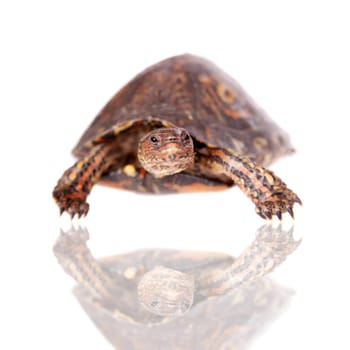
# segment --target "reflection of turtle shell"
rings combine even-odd
[[[144,350],[165,349],[192,349],[214,349],[225,348],[230,345],[238,349],[249,341],[260,328],[262,324],[266,325],[267,321],[276,317],[287,303],[292,294],[292,290],[287,290],[275,284],[268,278],[259,279],[243,288],[239,288],[233,293],[211,298],[195,295],[196,299],[192,308],[186,313],[180,317],[160,317],[144,311],[140,305],[135,291],[142,276],[142,270],[148,270],[153,268],[153,263],[167,266],[190,274],[206,274],[213,270],[229,267],[232,262],[232,258],[223,254],[188,253],[162,250],[163,251],[143,251],[101,260],[101,265],[106,272],[124,275],[126,277],[121,295],[115,295],[115,301],[121,300],[122,309],[108,306],[102,301],[97,301],[83,288],[78,286],[74,289],[74,293],[84,309],[98,328],[114,347],[121,349],[140,349]],[[138,269],[132,268],[139,265]]]
[[[114,139],[120,140],[121,145],[128,144],[130,149],[135,148],[135,152],[129,156],[129,167],[125,169],[125,173],[112,172],[104,175],[101,180],[114,186],[132,190],[140,191],[141,168],[137,165],[136,152],[137,143],[141,135],[155,128],[176,126],[186,129],[192,137],[202,145],[208,145],[231,150],[254,159],[261,165],[268,165],[276,158],[292,150],[288,135],[260,109],[235,80],[211,62],[199,57],[187,54],[170,58],[155,64],[139,74],[117,93],[101,111],[84,133],[73,151],[74,155],[80,158],[87,154],[94,144]],[[210,189],[214,184],[204,178],[197,178],[198,184],[194,182],[192,190],[201,182],[202,188]],[[175,177],[184,177],[184,183],[189,185],[188,173],[179,173]],[[162,191],[171,191],[175,189],[167,188]],[[129,179],[122,174],[132,175]],[[181,191],[180,187],[175,191]],[[185,191],[191,191],[190,187]]]

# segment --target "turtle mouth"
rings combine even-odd
[[[182,161],[186,161],[188,157],[193,157],[194,152],[189,152],[185,151],[176,144],[172,144],[167,146],[167,147],[156,154],[156,158],[159,158],[159,162],[168,161],[177,161],[181,162]]]
[[[181,149],[176,146],[172,147],[168,146],[167,148],[159,152],[155,152],[154,156],[149,156],[147,161],[143,165],[145,170],[149,172],[158,178],[178,173],[187,169],[193,164],[194,160],[194,152],[185,152]]]

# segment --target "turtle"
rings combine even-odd
[[[98,182],[131,191],[154,194],[220,190],[237,185],[255,205],[256,212],[264,219],[270,219],[276,216],[281,220],[282,214],[287,212],[294,218],[293,208],[295,203],[301,204],[301,200],[280,178],[267,168],[277,158],[294,152],[288,134],[269,117],[231,76],[207,59],[189,54],[184,54],[165,59],[145,69],[118,91],[102,109],[81,137],[72,152],[78,159],[74,165],[64,172],[53,191],[53,195],[61,214],[66,211],[72,218],[84,216],[88,213],[89,205],[86,200],[94,184]]]
[[[286,305],[291,291],[287,293],[267,276],[300,246],[301,239],[296,240],[293,235],[293,226],[290,230],[282,229],[282,225],[263,224],[257,231],[254,239],[237,258],[226,253],[216,252],[163,249],[143,249],[96,259],[87,244],[89,235],[86,228],[72,226],[67,232],[62,231],[54,245],[53,251],[62,269],[78,283],[72,290],[85,311],[109,341],[118,349],[204,349],[231,348],[233,344],[237,346],[246,338],[250,338],[260,326],[276,316],[282,305]],[[230,348],[223,345],[231,344]]]

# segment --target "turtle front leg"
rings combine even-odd
[[[86,201],[86,199],[91,190],[93,185],[100,179],[101,175],[109,169],[115,162],[116,147],[112,143],[105,143],[94,146],[86,156],[79,160],[71,167],[64,172],[53,191],[53,196],[60,210],[61,215],[65,210],[72,218],[76,215],[79,217],[84,216],[88,213],[89,205]]]
[[[264,219],[270,219],[275,215],[281,220],[283,213],[287,212],[294,218],[293,207],[295,203],[303,204],[298,196],[291,190],[287,186],[284,182],[271,171],[257,164],[253,161],[246,157],[239,155],[232,151],[216,148],[209,148],[209,156],[200,156],[201,167],[205,166],[207,171],[214,176],[225,176],[233,181],[256,205],[256,212]]]

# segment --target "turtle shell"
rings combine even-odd
[[[137,139],[139,131],[145,132],[154,128],[174,126],[185,128],[195,140],[205,145],[234,150],[242,155],[246,155],[263,165],[267,165],[280,155],[290,152],[292,148],[286,133],[274,122],[256,104],[237,82],[226,73],[208,60],[188,54],[184,54],[164,60],[148,68],[139,74],[119,91],[107,104],[101,111],[82,136],[72,153],[80,157],[86,154],[95,142],[103,142],[122,133],[128,132],[127,138]]]

